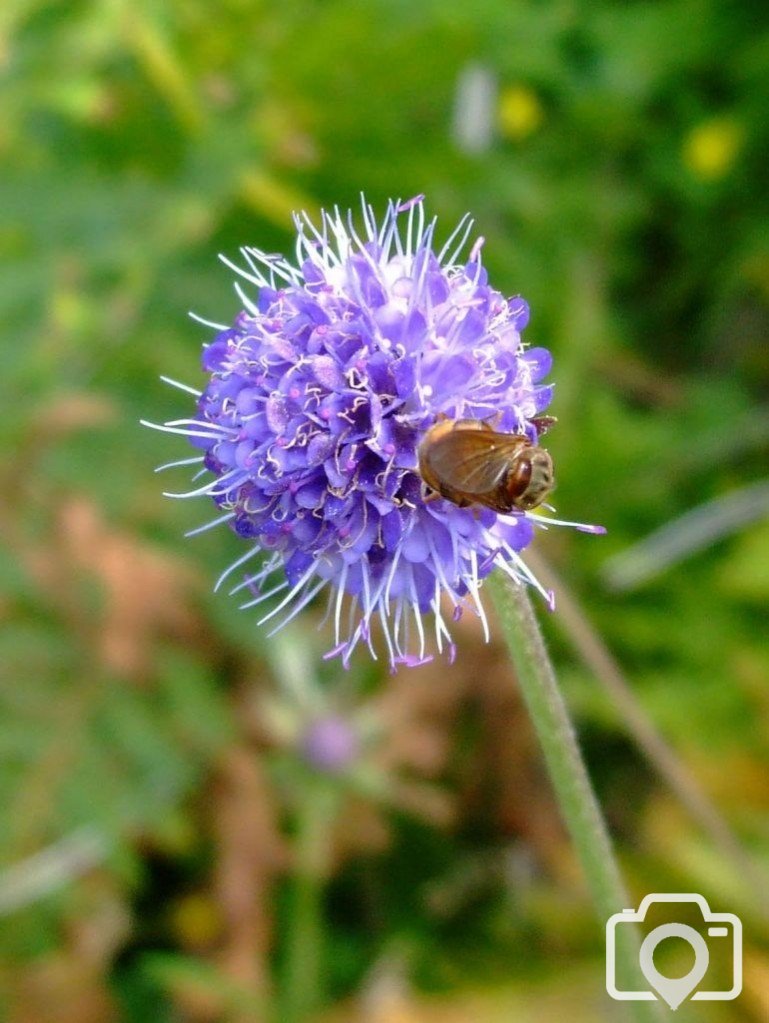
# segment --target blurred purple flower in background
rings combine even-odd
[[[360,741],[353,724],[341,715],[326,715],[310,722],[301,738],[300,749],[305,762],[322,773],[337,774],[343,772],[355,762],[360,750]]]
[[[350,212],[323,213],[319,228],[304,214],[296,216],[296,263],[244,247],[245,269],[229,264],[255,290],[252,296],[236,286],[244,310],[204,348],[202,362],[209,379],[203,393],[175,384],[197,396],[196,415],[160,427],[186,436],[203,454],[171,465],[200,463],[206,484],[184,496],[209,495],[223,514],[203,529],[224,522],[249,543],[248,551],[224,572],[218,584],[242,567],[246,576],[233,590],[250,592],[247,608],[281,595],[261,621],[278,620],[275,632],[327,588],[335,639],[328,656],[341,654],[344,665],[362,640],[376,657],[370,626],[379,618],[391,668],[429,661],[424,615],[431,612],[435,646],[453,658],[454,648],[440,598],[447,597],[456,620],[469,599],[489,633],[478,592],[482,579],[496,567],[541,589],[519,555],[532,539],[535,524],[556,521],[528,511],[503,516],[488,508],[461,508],[443,498],[425,503],[417,468],[418,442],[440,414],[453,418],[494,419],[498,431],[524,433],[536,441],[534,419],[550,402],[553,386],[543,383],[552,361],[545,348],[524,348],[520,334],[528,319],[528,307],[521,297],[508,299],[489,286],[481,260],[481,238],[460,262],[473,224],[466,215],[440,250],[434,246],[435,219],[427,223],[421,196],[404,204],[391,202],[380,225],[364,201],[360,235]],[[253,571],[244,567],[261,557]]]

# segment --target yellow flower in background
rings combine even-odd
[[[502,136],[517,141],[522,141],[535,132],[543,122],[544,112],[538,96],[533,90],[526,86],[518,84],[505,87],[500,91],[498,110],[499,129]]]
[[[729,117],[717,117],[703,122],[691,129],[684,141],[682,149],[682,158],[685,165],[695,176],[707,181],[715,181],[725,176],[732,168],[742,146],[744,138],[744,129],[740,123]]]
[[[212,945],[221,937],[223,922],[220,908],[212,897],[202,892],[192,892],[178,899],[171,910],[170,922],[173,932],[186,947],[202,947]]]

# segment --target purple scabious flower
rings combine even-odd
[[[545,348],[527,348],[520,338],[530,313],[522,297],[507,298],[490,286],[481,259],[482,238],[462,258],[473,223],[466,215],[440,249],[434,241],[435,219],[427,222],[421,196],[406,203],[391,202],[380,224],[364,200],[360,234],[351,213],[324,212],[317,227],[306,214],[296,216],[296,262],[244,247],[244,268],[225,261],[249,286],[235,285],[243,308],[232,326],[207,324],[220,332],[203,349],[202,366],[209,379],[202,393],[176,383],[198,398],[194,416],[169,422],[160,428],[185,435],[201,455],[172,465],[200,463],[205,483],[185,496],[208,495],[222,512],[208,527],[225,522],[248,543],[248,549],[221,577],[217,586],[239,568],[245,575],[232,592],[248,591],[247,608],[278,598],[259,622],[276,621],[275,632],[326,589],[335,642],[327,656],[341,655],[345,666],[361,641],[376,656],[371,624],[378,619],[390,665],[425,663],[431,646],[455,656],[448,623],[472,604],[488,630],[479,594],[482,581],[495,567],[544,593],[521,557],[537,526],[557,521],[530,511],[501,515],[489,508],[462,508],[442,498],[424,502],[417,455],[420,439],[439,417],[495,420],[496,430],[537,436],[533,419],[549,405],[554,387],[544,382],[552,360]]]

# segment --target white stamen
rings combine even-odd
[[[158,424],[143,419],[139,421],[141,425],[163,432],[180,435],[186,437],[197,437],[208,440],[223,440],[228,439],[226,434],[220,433],[219,435],[200,431],[195,431],[187,429],[181,429],[172,427],[167,424]]]
[[[236,264],[223,254],[219,254],[219,260],[231,270],[241,277],[260,288],[267,285],[267,281],[260,272],[255,272],[251,273]]]
[[[554,598],[552,590],[545,590],[542,585],[521,556],[506,543],[504,549],[514,563],[515,569],[503,558],[497,559],[496,564],[519,584],[529,583],[541,594],[548,606],[552,611]]]
[[[344,589],[346,582],[348,567],[344,562],[338,585],[337,592],[334,621],[335,637],[335,645],[339,646],[340,640],[340,622],[342,605],[345,591]]]
[[[602,535],[606,532],[605,527],[557,519],[531,512],[526,512],[525,517],[534,522],[542,528],[546,528],[551,525],[571,527],[583,532]]]
[[[240,251],[255,274],[261,273],[255,262],[262,264],[270,271],[271,279],[275,273],[290,285],[295,285],[301,282],[301,273],[289,263],[280,255],[269,255],[253,247],[242,247]],[[270,283],[274,285],[274,280]]]
[[[465,244],[474,224],[474,221],[467,212],[461,219],[457,226],[451,234],[438,255],[438,262],[442,265],[453,265]],[[450,258],[446,259],[446,255],[455,241],[461,235],[461,239],[454,249]]]
[[[206,420],[200,420],[192,418],[181,418],[174,420],[170,420],[163,425],[167,427],[174,427],[187,425],[192,426],[196,429],[201,428],[208,428],[214,433],[218,432],[224,435],[236,437],[237,432],[234,428],[228,429],[219,424],[210,422]]]
[[[163,496],[175,499],[182,499],[200,496],[206,494],[212,496],[220,496],[226,493],[238,484],[231,481],[240,480],[241,482],[248,477],[238,470],[228,473],[209,481],[203,486],[194,490],[180,493],[170,492],[163,492]],[[227,484],[223,488],[221,484]]]
[[[316,570],[316,565],[312,564],[306,572],[302,576],[299,581],[292,589],[279,605],[259,621],[260,626],[280,612],[304,587]]]
[[[433,218],[425,233],[423,238],[424,246],[417,251],[425,254],[419,267],[419,276],[413,281],[413,285],[409,300],[409,308],[413,310],[423,298],[423,291],[424,283],[429,267],[429,261],[427,254],[431,246],[437,219]],[[414,264],[416,266],[416,255]]]
[[[440,631],[445,637],[450,646],[452,645],[452,638],[440,611],[440,607],[439,604],[436,613],[436,625],[439,626]],[[440,639],[438,643],[440,651]]]
[[[263,553],[262,549],[259,545],[255,545],[227,568],[218,578],[213,588],[214,593],[218,591],[222,584],[229,576],[232,572],[236,570],[257,554]]]
[[[464,580],[472,596],[482,623],[485,641],[490,642],[490,632],[484,608],[479,596],[478,564],[476,551],[471,548],[470,555],[472,573],[471,577]]]
[[[195,456],[191,458],[179,460],[172,462],[165,463],[155,468],[154,472],[158,473],[173,468],[195,464],[199,464],[203,462],[203,456]]]
[[[372,206],[366,202],[364,193],[361,191],[361,203],[363,220],[366,228],[368,240],[373,241],[376,236],[376,221],[374,211]]]
[[[389,630],[388,617],[383,606],[380,602],[378,609],[379,616],[388,652],[388,658],[391,669],[394,667],[395,659],[395,653]]]
[[[241,582],[236,585],[229,590],[229,595],[232,596],[247,588],[253,592],[254,588],[259,589],[267,579],[277,571],[281,566],[282,560],[281,556],[274,555],[269,561],[263,564],[261,568],[255,573],[244,576]],[[284,586],[288,584],[284,580]]]
[[[322,579],[315,588],[311,588],[296,604],[285,618],[267,634],[268,639],[273,636],[298,615],[327,584],[326,580]]]
[[[394,624],[394,640],[397,652],[399,656],[403,657],[403,643],[401,639],[401,633],[404,616],[403,614],[405,602],[403,597],[399,597],[395,607]],[[404,636],[404,642],[408,638]]]
[[[239,605],[239,610],[245,610],[256,606],[285,589],[288,585],[288,581],[284,580],[272,589],[264,593],[245,603]]]
[[[302,236],[308,258],[316,265],[321,266],[327,270],[332,266],[340,266],[340,261],[329,245],[326,211],[321,211],[322,234],[309,217],[307,213],[303,211],[301,215],[305,223],[319,244],[320,250]]]
[[[164,375],[160,375],[160,380],[180,390],[188,393],[196,397],[200,397],[203,393],[202,391],[191,386],[180,382]]]
[[[219,525],[227,522],[236,516],[234,512],[230,512],[218,518],[186,532],[184,535],[187,538],[191,538],[207,531]]]
[[[226,325],[205,319],[192,311],[188,311],[188,316],[197,322],[201,324],[217,331],[222,332],[230,329],[230,325]]]
[[[234,289],[245,309],[253,318],[259,315],[259,310],[256,304],[246,295],[238,281],[235,281],[234,285]]]
[[[441,629],[439,623],[441,621],[439,608],[440,608],[441,589],[438,581],[436,578],[435,587],[435,595],[431,605],[434,617],[435,633],[436,643],[439,653],[442,654],[443,650]]]

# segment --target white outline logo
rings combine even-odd
[[[742,923],[734,913],[712,913],[704,896],[692,893],[665,894],[655,893],[644,897],[637,910],[626,909],[611,916],[606,925],[606,986],[608,994],[615,1000],[664,1000],[674,1011],[689,996],[693,1000],[731,1000],[736,998],[742,990]],[[710,960],[710,952],[705,937],[691,926],[679,923],[668,923],[655,928],[645,938],[641,946],[639,960],[640,969],[652,990],[638,991],[624,991],[617,988],[616,971],[616,927],[622,923],[642,923],[650,906],[656,903],[692,903],[700,907],[707,937],[728,937],[731,929],[733,956],[733,980],[731,988],[725,991],[695,990],[707,972]],[[689,973],[680,978],[669,978],[659,973],[654,964],[653,955],[659,943],[672,936],[680,937],[689,942],[694,952],[694,963]]]

